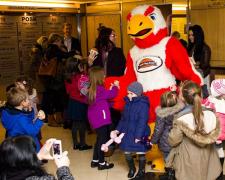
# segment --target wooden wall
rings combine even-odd
[[[212,52],[211,65],[213,67],[221,67],[219,68],[225,67],[225,36],[224,32],[225,16],[225,11],[224,4],[219,0],[191,0],[191,9],[190,13],[191,17],[191,24],[198,24],[202,26],[205,33],[205,38],[207,43],[211,48]]]
[[[116,32],[117,36],[117,46],[123,48],[125,56],[133,45],[131,38],[127,34],[127,30],[126,28],[127,24],[127,20],[126,18],[128,13],[134,8],[139,5],[146,4],[162,5],[165,4],[180,3],[184,4],[187,2],[184,0],[155,0],[149,1],[134,1],[124,2],[121,4],[97,4],[99,3],[92,4],[88,4],[85,8],[85,14],[82,19],[82,26],[81,28],[83,32],[81,33],[82,37],[81,36],[82,42],[82,48],[83,54],[87,54],[91,47],[93,47],[94,42],[98,34],[97,29],[100,23],[103,25],[113,28]],[[178,30],[178,31],[182,30],[181,34],[182,38],[186,39],[186,35],[184,33],[184,27],[186,23],[186,11],[177,11],[172,14],[181,14],[185,16],[173,19],[173,24],[176,24],[176,27],[173,27],[172,30]],[[172,13],[164,9],[165,17]]]

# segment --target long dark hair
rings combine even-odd
[[[194,46],[195,49],[194,50],[194,59],[196,60],[200,60],[204,44],[205,44],[204,36],[204,32],[201,26],[199,25],[195,25],[190,27],[189,26],[189,31],[192,31],[193,33],[194,39],[194,43],[190,42],[190,40],[188,37],[188,52],[190,52]]]
[[[0,178],[1,180],[6,179],[8,175],[12,172],[16,172],[17,171],[21,173],[21,172],[30,170],[30,175],[38,176],[42,176],[47,174],[41,167],[40,162],[37,157],[36,152],[36,147],[35,143],[31,137],[27,136],[17,136],[19,137],[9,138],[5,139],[0,146]]]
[[[111,34],[114,30],[110,28],[106,27],[102,26],[104,27],[102,27],[99,29],[99,33],[98,37],[95,42],[95,46],[98,50],[103,51],[101,50],[108,51],[113,47],[115,46],[114,44],[109,38]]]
[[[71,79],[73,75],[78,73],[79,72],[79,68],[78,67],[79,61],[78,59],[73,57],[69,57],[66,61],[65,70],[64,76],[66,81],[69,83],[71,83]]]

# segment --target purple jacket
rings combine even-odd
[[[118,92],[118,88],[114,86],[111,90],[107,90],[103,87],[105,86],[97,86],[96,94],[96,98],[95,102],[89,105],[88,110],[88,117],[90,124],[94,130],[95,129],[102,127],[102,126],[111,124],[111,118],[110,111],[109,100],[115,97],[117,97],[116,96]]]

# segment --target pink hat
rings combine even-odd
[[[211,95],[215,97],[222,95],[225,95],[225,79],[216,79],[212,81],[211,86]]]

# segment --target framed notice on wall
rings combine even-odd
[[[30,55],[31,47],[42,34],[42,23],[40,18],[36,18],[35,16],[19,16],[18,19],[18,36],[20,61],[22,65],[21,68],[21,72],[25,73],[23,74],[27,74],[29,73],[31,61],[30,60]]]
[[[64,21],[66,23],[66,17],[71,17],[69,23],[73,23],[70,21],[76,21],[76,17],[71,15],[67,16],[45,16],[11,15],[0,15],[0,76],[0,84],[9,84],[15,81],[18,76],[22,74],[29,75],[30,67],[31,63],[30,56],[31,49],[33,45],[40,36],[44,35],[49,36],[50,33],[57,33],[63,35],[62,29]]]
[[[20,64],[18,50],[18,42],[17,21],[17,17],[15,16],[0,16],[0,66],[0,83],[3,84],[14,81],[15,77],[19,75],[20,71]]]

